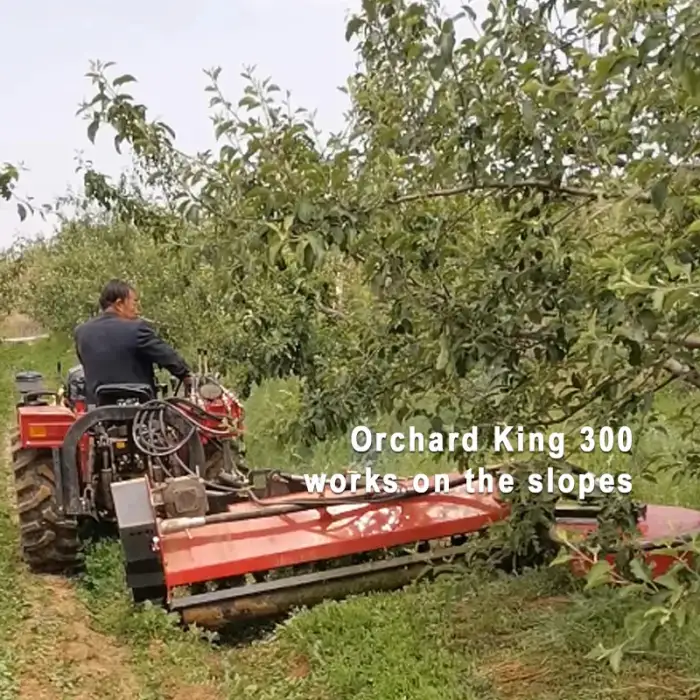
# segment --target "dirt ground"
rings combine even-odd
[[[21,699],[26,700],[62,700],[69,687],[74,700],[89,700],[93,698],[120,698],[136,700],[139,696],[138,683],[129,666],[129,653],[108,636],[97,632],[91,626],[89,616],[76,596],[69,582],[55,578],[43,578],[40,582],[35,580],[27,588],[28,614],[18,640],[20,662],[18,666]]]

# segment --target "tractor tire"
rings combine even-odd
[[[55,484],[51,449],[23,449],[16,434],[12,447],[12,455],[20,533],[20,542],[22,557],[32,571],[36,573],[67,575],[78,571],[81,563],[81,550],[78,525],[75,520],[61,515],[58,511],[55,495]]]

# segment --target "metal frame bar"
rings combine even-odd
[[[61,458],[61,453],[59,448],[52,448],[52,463],[55,486],[55,496],[57,508],[60,514],[63,514],[65,510],[65,499],[63,473]]]
[[[282,613],[300,605],[315,604],[326,599],[338,599],[352,594],[372,591],[397,589],[415,579],[422,569],[433,561],[468,553],[469,544],[394,557],[387,559],[306,574],[290,576],[285,578],[171,599],[168,605],[169,610],[180,614],[186,624],[198,623],[209,628],[220,627],[234,620],[258,618]]]

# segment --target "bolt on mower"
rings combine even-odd
[[[308,493],[305,478],[277,470],[249,468],[243,455],[244,411],[240,400],[209,371],[205,352],[200,352],[198,370],[189,394],[182,396],[180,385],[159,385],[156,396],[147,385],[111,385],[99,387],[94,406],[86,403],[83,367],[72,367],[58,391],[46,389],[41,374],[23,371],[15,377],[18,394],[13,460],[22,552],[27,565],[37,573],[69,574],[80,569],[83,525],[93,523],[116,527],[122,544],[127,584],[136,603],[149,600],[179,614],[184,622],[215,630],[231,622],[275,616],[295,608],[359,593],[400,588],[425,573],[428,567],[467,553],[471,539],[509,516],[510,504],[496,492],[474,494],[465,489],[466,475],[452,474],[447,492],[437,491],[432,481],[426,492],[416,490],[410,478],[399,480],[397,489],[373,494],[361,480],[359,488],[343,493]],[[682,540],[700,532],[700,511],[665,506],[646,506],[639,512],[639,542],[648,547],[667,538]],[[575,503],[557,510],[557,531],[582,535],[596,529],[598,510]],[[650,553],[657,575],[670,567],[673,556]]]

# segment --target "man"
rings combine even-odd
[[[191,370],[179,354],[159,337],[149,323],[138,316],[138,299],[134,288],[124,281],[113,279],[106,284],[98,300],[102,314],[78,326],[74,335],[77,355],[85,373],[86,398],[89,404],[95,404],[95,391],[99,386],[107,384],[146,384],[150,386],[155,399],[156,389],[154,365],[166,369],[188,387],[191,382]]]

